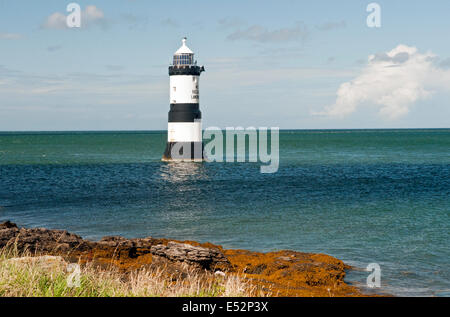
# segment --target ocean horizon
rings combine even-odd
[[[362,271],[371,263],[378,263],[382,270],[382,287],[379,292],[402,296],[450,296],[450,270],[447,266],[450,250],[450,129],[284,129],[280,130],[280,163],[278,173],[260,174],[260,163],[163,163],[161,159],[166,144],[167,132],[163,130],[113,131],[0,131],[0,221],[10,220],[22,226],[64,229],[93,240],[110,235],[121,235],[128,238],[148,236],[216,243],[226,247],[268,252],[283,249],[332,255],[361,270],[349,271],[345,281],[364,288],[368,272]]]
[[[0,133],[5,134],[12,134],[16,133],[23,134],[46,133],[100,133],[105,132],[132,133],[137,132],[135,133],[145,132],[143,133],[151,132],[149,133],[158,132],[167,133],[167,129],[140,129],[136,130],[128,129],[124,129],[104,130],[100,129],[98,130],[0,130]],[[393,131],[414,130],[418,131],[423,130],[450,130],[450,128],[440,127],[436,128],[336,128],[314,129],[283,128],[280,128],[279,131]]]

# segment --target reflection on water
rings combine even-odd
[[[166,162],[160,166],[159,170],[159,174],[162,179],[169,182],[176,183],[182,182],[188,180],[205,180],[209,178],[207,171],[204,165],[206,163],[180,162]]]

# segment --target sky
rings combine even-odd
[[[167,114],[169,110],[169,85],[168,66],[183,37],[188,37],[187,44],[195,53],[198,63],[206,68],[200,79],[200,105],[203,116],[203,127],[277,127],[284,129],[443,128],[450,128],[450,0],[421,1],[376,1],[380,9],[380,27],[369,27],[367,6],[374,1],[353,0],[343,1],[324,0],[312,1],[289,0],[269,1],[194,1],[100,0],[76,1],[82,9],[80,28],[68,28],[65,22],[69,1],[55,0],[0,0],[0,131],[125,130],[163,130],[167,128]]]

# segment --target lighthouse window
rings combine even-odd
[[[189,65],[193,64],[193,54],[183,54],[179,55],[175,55],[173,60],[173,64],[176,65]]]

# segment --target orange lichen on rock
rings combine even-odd
[[[224,250],[225,256],[229,259],[234,271],[240,273],[262,289],[269,296],[361,296],[361,293],[354,287],[350,286],[344,282],[345,270],[350,268],[341,261],[328,255],[320,254],[303,253],[291,251],[283,251],[264,253],[254,252],[242,250]]]
[[[121,237],[106,237],[97,242],[85,240],[78,236],[67,232],[58,230],[18,228],[15,224],[8,222],[0,225],[0,247],[4,247],[13,242],[18,249],[28,249],[33,251],[37,254],[49,254],[60,255],[73,262],[88,263],[94,263],[105,268],[112,265],[127,273],[146,267],[150,267],[164,270],[170,276],[182,275],[186,265],[201,272],[213,273],[218,270],[230,274],[235,274],[244,278],[254,285],[258,296],[290,296],[294,297],[319,296],[364,296],[357,288],[344,283],[345,271],[351,268],[340,260],[328,255],[296,252],[287,250],[265,253],[242,250],[224,249],[220,246],[209,243],[200,243],[193,241],[180,241],[165,239],[146,238],[140,239],[128,239]]]
[[[224,249],[220,246],[208,243],[200,243],[192,241],[175,241],[182,243],[209,248],[215,248],[221,250],[230,263],[228,267],[217,267],[221,270],[236,274],[249,280],[257,289],[259,294],[266,296],[312,297],[325,296],[364,296],[357,288],[344,283],[345,271],[351,268],[343,262],[329,255],[296,252],[292,251],[283,251],[264,253],[242,250]],[[135,257],[131,258],[127,250],[109,250],[109,251],[94,249],[87,255],[90,262],[94,259],[103,264],[113,264],[125,271],[135,270],[143,266],[159,265],[164,264],[166,269],[173,271],[176,264],[169,261],[155,263],[151,254],[138,249]],[[165,245],[171,240],[164,240]]]

